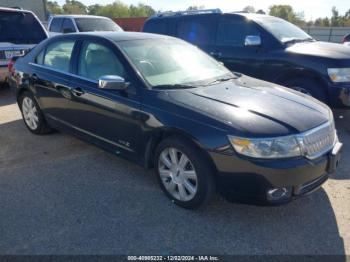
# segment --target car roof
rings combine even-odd
[[[21,9],[15,8],[0,7],[0,11],[16,12],[29,13],[34,14],[32,11],[28,10]]]
[[[96,32],[75,33],[56,36],[52,37],[55,38],[62,38],[66,37],[75,36],[84,37],[82,36],[91,37],[99,37],[108,39],[114,42],[119,42],[123,41],[136,40],[157,39],[172,39],[173,37],[162,35],[149,33],[135,32],[101,32],[94,31]]]
[[[219,12],[213,13],[200,13],[186,14],[184,15],[174,12],[173,15],[164,15],[164,17],[161,13],[157,15],[155,15],[149,18],[149,20],[158,19],[163,19],[180,18],[187,17],[206,16],[225,16],[229,15],[236,16],[245,17],[252,20],[260,18],[270,18],[274,17],[269,15],[263,14],[254,13],[244,12],[231,12],[217,13]]]

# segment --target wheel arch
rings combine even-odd
[[[168,127],[162,128],[153,131],[146,144],[146,147],[144,155],[144,166],[149,169],[154,167],[154,162],[155,152],[157,147],[161,141],[169,137],[174,136],[180,137],[185,140],[186,140],[197,148],[202,155],[210,164],[214,172],[218,171],[217,170],[215,165],[208,153],[198,139],[197,139],[192,135],[185,131],[178,128],[172,127]]]
[[[326,92],[327,97],[329,97],[330,93],[329,89],[326,87],[328,86],[325,80],[321,76],[314,72],[309,70],[303,69],[295,69],[290,71],[286,71],[278,75],[274,80],[274,82],[283,85],[284,82],[288,80],[300,78],[306,78],[315,81],[321,85],[322,89],[322,90]]]

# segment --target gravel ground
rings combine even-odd
[[[148,171],[130,162],[119,158],[65,134],[57,133],[45,136],[35,136],[26,130],[14,99],[8,89],[2,87],[0,94],[0,254],[157,254],[161,255],[174,254],[344,254],[350,255],[350,112],[335,112],[340,138],[345,144],[340,168],[320,190],[309,196],[280,207],[260,207],[227,202],[219,196],[207,207],[198,211],[189,211],[176,207],[164,196],[157,184],[153,171]]]

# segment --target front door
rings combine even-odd
[[[138,89],[130,79],[128,71],[125,66],[125,59],[121,61],[121,55],[114,46],[99,40],[81,42],[80,51],[77,57],[77,61],[75,71],[71,79],[70,85],[71,97],[68,101],[66,121],[71,127],[86,135],[90,136],[103,145],[108,146],[114,150],[116,154],[126,155],[128,157],[136,157],[138,143],[141,138],[141,121],[136,117],[140,107],[140,98]],[[106,75],[114,75],[122,77],[128,82],[130,82],[127,90],[108,90],[98,88],[98,81],[100,77]]]
[[[226,67],[233,71],[238,72],[255,77],[260,78],[264,61],[264,52],[263,46],[251,47],[253,46],[245,46],[245,38],[249,35],[253,35],[262,37],[260,30],[255,23],[240,17],[234,17],[229,15],[220,17],[218,25],[216,44],[216,48],[213,52],[214,57],[225,64]]]

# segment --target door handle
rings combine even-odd
[[[72,93],[77,96],[80,96],[84,94],[85,92],[80,88],[79,87],[71,89]]]

